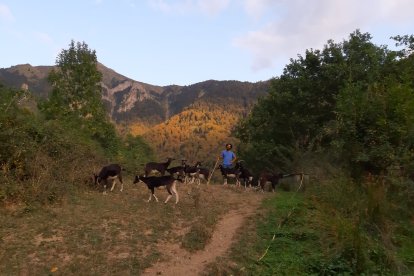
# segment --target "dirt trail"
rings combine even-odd
[[[211,240],[203,250],[192,253],[180,248],[180,244],[169,244],[159,245],[158,248],[161,252],[165,252],[170,258],[170,260],[166,262],[160,262],[149,268],[144,271],[142,275],[197,275],[204,271],[206,265],[212,262],[219,256],[224,256],[231,246],[233,242],[233,239],[237,231],[243,224],[246,218],[252,215],[260,204],[262,197],[257,197],[257,195],[250,194],[246,195],[249,199],[236,210],[231,210],[222,217],[217,224],[213,233]]]

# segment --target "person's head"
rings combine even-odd
[[[226,150],[231,150],[232,148],[232,144],[228,143],[226,145]]]

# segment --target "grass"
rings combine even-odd
[[[127,184],[122,193],[117,190],[105,196],[97,191],[71,195],[57,205],[51,206],[32,205],[28,206],[13,206],[0,210],[0,275],[46,275],[56,273],[60,275],[117,275],[140,274],[145,268],[168,257],[157,249],[159,244],[168,243],[179,243],[184,248],[192,252],[202,249],[209,240],[212,230],[219,216],[232,208],[236,208],[244,195],[215,185],[195,187],[189,186],[179,186],[180,203],[176,205],[172,199],[167,205],[162,202],[167,196],[165,189],[155,190],[160,202],[147,202],[149,191],[143,184]],[[198,236],[204,229],[208,229],[204,237]]]
[[[217,185],[195,187],[190,185],[178,187],[180,202],[176,206],[173,199],[167,204],[161,203],[167,195],[165,189],[155,190],[160,202],[147,202],[149,190],[142,184],[126,184],[122,194],[117,190],[104,196],[96,190],[79,194],[73,193],[55,205],[46,207],[41,205],[11,206],[0,211],[0,275],[131,275],[139,275],[148,267],[169,258],[162,249],[164,244],[178,244],[190,253],[202,250],[209,241],[220,217],[229,210],[248,207],[246,202],[247,192]],[[262,204],[255,216],[250,217],[238,232],[231,250],[227,255],[218,257],[214,263],[208,265],[205,274],[210,275],[351,275],[355,274],[384,275],[412,275],[414,270],[414,223],[412,213],[399,211],[391,201],[377,209],[377,200],[386,200],[386,196],[363,196],[363,189],[356,189],[349,185],[332,186],[328,185],[301,193],[282,191],[264,194]]]
[[[238,238],[239,242],[234,245],[229,258],[221,258],[215,263],[210,265],[207,272],[208,275],[306,275],[309,262],[320,256],[319,248],[319,241],[314,229],[306,226],[309,222],[309,217],[302,215],[309,210],[303,202],[303,195],[290,192],[278,192],[277,195],[264,201],[262,206],[258,215],[249,219],[242,231],[239,231]],[[263,259],[259,260],[263,255]],[[284,219],[289,216],[289,219]],[[271,239],[275,236],[274,240]]]
[[[399,216],[384,208],[372,218],[372,213],[369,208],[372,204],[369,191],[367,196],[349,186],[324,188],[326,195],[315,194],[315,190],[311,192],[299,193],[280,191],[273,197],[265,200],[257,215],[249,219],[237,235],[237,241],[233,246],[228,256],[218,258],[215,263],[210,264],[204,274],[209,275],[392,275],[414,275],[414,225],[413,216]],[[326,199],[322,200],[323,196],[328,196],[331,202]],[[368,213],[364,218],[361,214]]]

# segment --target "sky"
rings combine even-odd
[[[86,43],[91,50],[95,50],[99,62],[121,74],[134,80],[154,85],[189,85],[208,80],[231,80],[255,82],[264,81],[282,75],[284,67],[299,55],[304,55],[306,49],[322,49],[329,39],[339,42],[348,39],[350,34],[356,30],[371,33],[374,44],[395,47],[390,36],[414,34],[414,0],[40,0],[36,1],[18,0],[0,0],[0,35],[1,39],[0,68],[7,68],[18,64],[45,65],[55,65],[58,54],[64,49],[68,49],[71,41]]]

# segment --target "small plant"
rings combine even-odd
[[[191,252],[192,252],[203,249],[207,243],[211,238],[212,234],[212,228],[202,223],[196,223],[191,227],[189,232],[183,236],[182,243],[182,247],[186,249]]]

